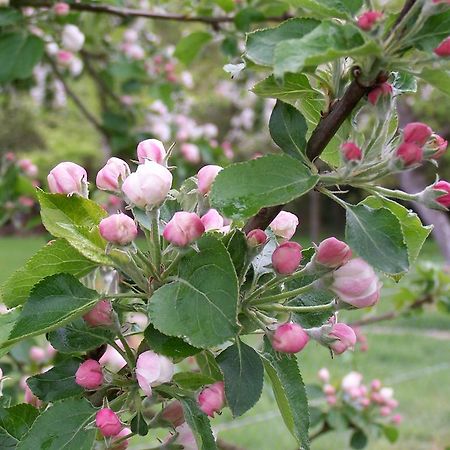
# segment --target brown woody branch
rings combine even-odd
[[[235,21],[235,16],[192,16],[185,14],[157,13],[141,9],[128,8],[124,7],[120,7],[104,4],[76,3],[70,3],[71,10],[80,11],[84,11],[94,13],[100,13],[118,16],[123,18],[138,17],[157,20],[187,22],[198,22],[211,25],[217,25],[221,23],[229,23]],[[24,7],[51,8],[56,3],[48,0],[12,0],[11,5],[15,7]],[[287,14],[277,16],[270,16],[262,18],[258,22],[281,22],[293,16]]]

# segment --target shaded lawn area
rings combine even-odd
[[[366,381],[376,377],[395,388],[395,395],[401,404],[398,410],[406,419],[400,428],[400,440],[393,446],[383,439],[371,442],[369,450],[442,450],[450,444],[450,340],[445,335],[433,337],[424,333],[431,329],[450,332],[450,317],[432,311],[409,319],[402,319],[377,324],[371,333],[371,327],[364,328],[369,340],[369,350],[366,354],[358,352],[353,355],[344,355],[331,361],[327,351],[312,342],[299,357],[300,366],[306,383],[316,383],[316,372],[325,365],[329,368],[335,381],[350,370],[359,370],[364,373]],[[270,389],[266,389],[262,398],[253,410],[233,422],[228,412],[213,420],[213,426],[217,428],[220,437],[250,450],[294,450],[296,446],[280,418]],[[15,269],[19,267],[46,242],[44,237],[29,237],[25,238],[0,238],[0,282],[7,278]],[[348,450],[348,432],[332,432],[318,439],[312,445],[312,450]],[[129,448],[137,449],[149,448],[148,436]],[[389,309],[391,305],[381,302],[379,312]]]

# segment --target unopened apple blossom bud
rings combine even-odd
[[[67,50],[57,50],[56,54],[56,58],[59,65],[65,68],[69,67],[73,61],[74,57],[73,53]]]
[[[437,160],[444,154],[447,148],[448,144],[447,140],[446,140],[439,135],[433,134],[430,139],[425,148],[424,154],[426,158],[429,158]]]
[[[416,195],[417,201],[429,208],[443,211],[447,211],[447,209],[450,205],[450,183],[444,180],[440,180],[427,187],[422,191]]]
[[[342,379],[341,386],[343,390],[347,392],[355,388],[359,388],[361,384],[363,377],[364,376],[360,373],[355,371],[351,371]]]
[[[419,122],[413,122],[406,125],[403,130],[403,140],[404,142],[416,144],[418,146],[422,147],[428,140],[431,136],[433,132],[431,128],[427,125],[423,123]]]
[[[83,316],[84,321],[88,324],[93,327],[100,326],[109,326],[113,324],[113,311],[111,303],[109,300],[103,299],[98,302],[88,313]]]
[[[403,421],[403,416],[400,414],[396,414],[391,418],[391,422],[395,425],[400,425]]]
[[[395,153],[397,158],[401,162],[404,167],[412,166],[421,162],[423,158],[423,149],[416,144],[407,142],[403,142],[397,149]]]
[[[434,53],[437,55],[441,57],[450,57],[450,37],[448,37],[442,41],[437,48],[434,49]]]
[[[71,162],[62,162],[51,170],[47,178],[49,188],[52,193],[66,194],[67,195],[78,194],[87,197],[87,172],[83,167]]]
[[[343,323],[337,323],[332,326],[330,333],[329,331],[328,337],[334,339],[329,345],[335,354],[340,354],[344,353],[347,349],[353,349],[356,343],[356,335],[351,327]]]
[[[118,416],[112,409],[108,408],[103,408],[97,412],[95,420],[96,425],[99,430],[104,437],[109,437],[116,436],[120,433],[122,429],[122,425]]]
[[[362,308],[374,305],[379,299],[381,285],[372,267],[361,258],[356,258],[348,262],[333,272],[333,281],[330,289],[339,297],[340,301],[350,305],[356,308]]]
[[[324,394],[328,396],[329,395],[334,395],[336,392],[336,390],[333,385],[327,384],[325,386],[324,384],[323,390],[322,388]]]
[[[136,367],[136,376],[139,386],[149,398],[152,394],[152,387],[169,382],[172,378],[174,371],[174,365],[170,359],[162,355],[160,355],[152,351],[147,351],[140,354],[137,360]]]
[[[136,237],[138,233],[137,227],[133,219],[122,213],[118,213],[101,220],[99,227],[100,234],[107,241],[116,245],[123,246],[130,244]]]
[[[20,168],[25,174],[26,175],[31,178],[35,178],[38,174],[38,169],[37,167],[31,160],[27,159],[22,159],[18,161],[18,165]]]
[[[171,220],[166,225],[163,232],[163,237],[169,242],[178,247],[185,247],[189,245],[199,238],[205,231],[205,228],[200,218],[194,213],[181,211],[175,213]]]
[[[391,96],[393,91],[392,87],[389,83],[385,82],[384,82],[371,90],[368,95],[368,100],[372,105],[376,105],[380,99],[385,98],[387,98]]]
[[[214,417],[214,414],[219,412],[223,408],[225,403],[225,399],[224,382],[220,381],[208,386],[202,390],[198,396],[197,401],[201,410],[210,417]]]
[[[380,414],[382,417],[386,417],[390,415],[392,413],[392,409],[387,406],[382,406],[380,409]]]
[[[354,143],[349,141],[344,143],[341,146],[341,153],[344,160],[345,161],[360,161],[362,158],[362,152],[360,148]]]
[[[286,211],[281,211],[269,225],[269,226],[275,235],[286,240],[290,240],[295,233],[299,223],[299,219],[296,215]]]
[[[126,178],[122,186],[122,190],[131,203],[142,208],[152,208],[160,205],[165,199],[171,187],[173,178],[169,170],[165,167],[153,161],[146,160],[143,164],[139,165],[136,171]]]
[[[330,374],[328,369],[326,368],[321,368],[318,372],[318,379],[324,383],[328,383],[330,380]]]
[[[126,427],[125,427],[116,435],[112,438],[111,442],[113,450],[125,450],[127,449],[129,444],[129,440],[128,439],[124,440],[122,440],[118,443],[114,443],[118,440],[127,436],[131,434],[131,429]]]
[[[326,396],[326,401],[328,405],[332,406],[336,405],[337,401],[337,397],[334,395],[328,395],[330,396]]]
[[[96,182],[97,188],[103,190],[116,191],[120,191],[120,185],[127,177],[130,173],[129,167],[127,163],[119,158],[113,157],[107,161],[105,166],[101,169],[99,171],[96,178]]]
[[[75,376],[75,382],[80,386],[86,389],[96,389],[103,384],[104,378],[102,368],[98,361],[92,359],[88,359],[81,364],[77,370]]]
[[[53,9],[54,13],[58,16],[64,16],[68,14],[70,10],[70,5],[66,3],[62,2],[58,2],[54,4]]]
[[[72,52],[78,52],[83,46],[85,39],[84,34],[80,31],[78,27],[72,24],[68,24],[64,26],[62,34],[62,44],[63,48]]]
[[[379,391],[381,389],[382,385],[381,381],[378,379],[373,379],[371,383],[371,389],[374,391]]]
[[[381,12],[377,11],[367,11],[362,14],[359,17],[357,21],[358,27],[365,31],[368,31],[372,29],[376,22],[377,22],[381,19],[383,15]]]
[[[216,209],[210,209],[207,213],[203,215],[200,219],[204,227],[205,231],[205,232],[213,230],[220,230],[223,228],[224,224],[224,220],[223,218]]]
[[[166,151],[162,142],[156,139],[147,139],[139,143],[137,147],[137,153],[138,159],[141,164],[145,162],[146,159],[153,161],[159,164],[164,164],[165,166]]]
[[[285,242],[276,248],[272,255],[272,265],[275,271],[279,274],[284,275],[288,275],[293,273],[298,267],[301,261],[302,257],[302,247],[298,243],[290,241],[291,242]]]
[[[288,322],[278,326],[275,331],[272,337],[272,346],[276,351],[284,353],[296,353],[300,351],[305,347],[309,340],[309,336],[301,326],[293,322]]]
[[[24,402],[38,408],[42,405],[42,401],[36,396],[34,394],[31,390],[27,383],[26,385],[25,383],[24,390]]]
[[[267,242],[268,238],[267,234],[262,230],[260,229],[254,229],[249,232],[246,237],[248,246],[252,248],[259,247],[263,245]]]
[[[198,191],[205,195],[210,191],[212,184],[220,171],[224,168],[216,165],[208,165],[201,168],[198,172],[197,176],[198,182]]]
[[[438,191],[444,191],[447,193],[443,193],[434,200],[442,206],[446,208],[450,207],[450,183],[446,181],[442,180],[440,180],[432,186],[433,190]]]
[[[165,407],[161,413],[161,417],[165,422],[170,423],[173,427],[177,427],[184,423],[185,421],[183,409],[181,404],[178,400],[174,400]]]
[[[164,442],[171,442],[171,443],[182,447],[183,450],[198,450],[198,448],[195,437],[191,429],[187,423],[183,423],[183,424],[175,428],[176,436],[175,441],[171,435]]]
[[[41,363],[47,360],[47,355],[46,350],[42,348],[37,346],[32,346],[29,351],[29,356],[31,360],[37,363]]]
[[[185,160],[192,164],[199,164],[201,161],[201,156],[199,148],[197,145],[190,143],[182,143],[180,149],[181,153]]]
[[[338,267],[346,263],[350,260],[352,256],[352,252],[349,246],[344,242],[339,240],[334,237],[330,237],[322,241],[317,248],[315,256],[315,261],[320,264],[327,267],[334,268]]]

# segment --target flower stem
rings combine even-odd
[[[262,305],[258,307],[268,311],[287,312],[303,313],[322,312],[334,308],[335,304],[334,300],[327,304],[322,305],[306,306],[289,306],[277,304],[271,305]]]
[[[258,304],[258,305],[262,304],[271,303],[281,300],[296,296],[305,292],[307,292],[313,288],[314,282],[305,286],[292,290],[278,294],[273,295],[260,298],[252,301],[251,304],[254,305]]]

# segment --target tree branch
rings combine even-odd
[[[141,17],[149,19],[169,21],[192,22],[198,22],[212,25],[216,25],[220,23],[234,22],[235,16],[190,16],[185,14],[157,13],[141,9],[137,9],[120,7],[104,4],[76,3],[70,3],[71,10],[83,11],[95,13],[101,13],[113,15],[126,18],[133,17]],[[53,7],[54,2],[47,0],[12,0],[11,5],[15,7],[24,7],[49,8]],[[277,16],[269,16],[263,18],[257,22],[280,22],[292,17],[288,14]]]
[[[67,94],[73,101],[84,117],[104,136],[106,135],[105,131],[102,125],[86,107],[75,93],[70,87],[66,81],[64,77],[59,70],[55,62],[51,57],[47,55],[46,60],[49,64],[54,74],[61,82]]]

